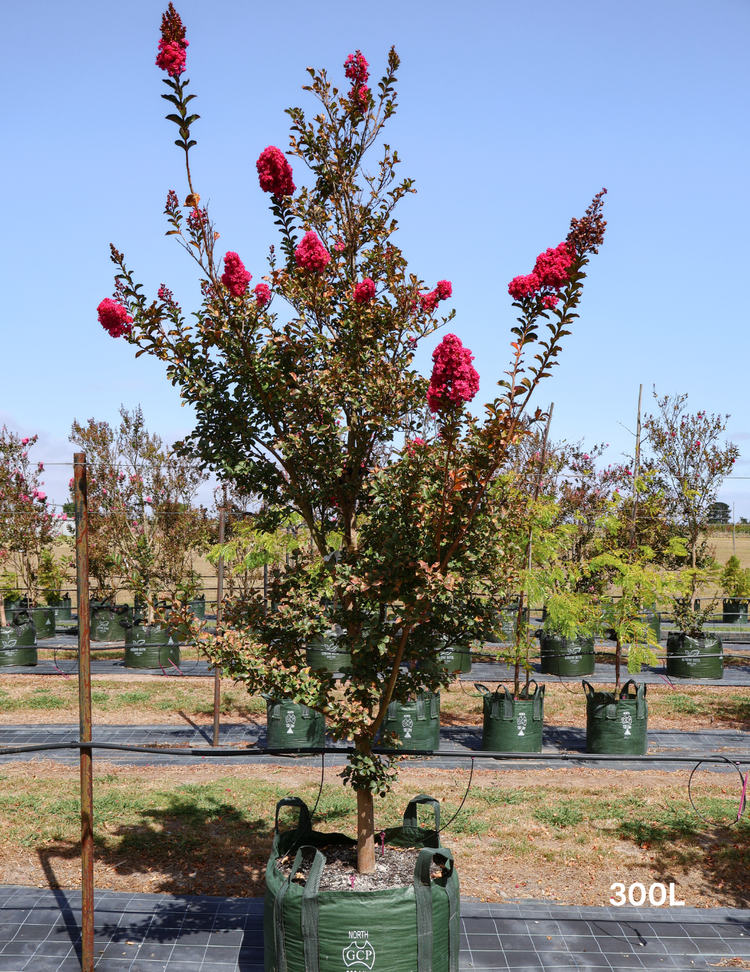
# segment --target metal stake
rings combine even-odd
[[[80,742],[84,744],[92,742],[89,579],[86,453],[75,453],[74,458],[74,497],[76,536],[76,558],[79,670],[79,704]],[[80,752],[81,809],[82,913],[81,925],[82,939],[82,972],[94,972],[94,942],[93,803],[92,748],[82,745]]]
[[[214,699],[213,722],[213,747],[219,747],[221,687],[220,667],[214,666]],[[218,634],[221,623],[224,577],[224,559],[223,555],[219,557],[218,565],[217,588],[217,620],[216,625]],[[225,539],[226,488],[224,494],[224,504],[219,513],[219,544],[223,544]]]

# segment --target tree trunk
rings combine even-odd
[[[357,862],[358,872],[362,874],[371,873],[375,868],[374,817],[374,798],[371,790],[357,790]]]
[[[5,627],[7,626],[7,620],[4,601],[5,597],[5,593],[3,590],[0,594],[0,626]]]
[[[621,643],[618,637],[616,649],[615,664],[616,686],[616,690],[615,695],[619,694],[621,681],[620,668],[621,670]]]

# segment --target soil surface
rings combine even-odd
[[[330,845],[320,849],[326,861],[320,880],[319,891],[335,890],[372,891],[411,886],[414,879],[414,869],[420,851],[412,848],[399,848],[381,844],[376,851],[375,871],[369,874],[357,874],[357,861],[356,846]],[[306,883],[314,857],[312,850],[304,849],[299,869],[294,875],[293,882],[302,885]],[[294,859],[294,851],[277,860],[276,864],[283,875],[289,877]],[[442,867],[432,866],[431,878],[435,879],[444,876],[446,872]]]

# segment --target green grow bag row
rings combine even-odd
[[[325,834],[313,831],[307,806],[297,797],[278,802],[273,847],[266,871],[264,907],[264,972],[458,972],[460,925],[459,881],[451,852],[439,844],[439,806],[436,800],[421,794],[409,803],[401,827],[386,829],[384,838],[387,845],[420,849],[410,886],[374,891],[319,891],[319,884],[326,864],[325,847],[332,845],[356,846],[354,839],[338,833]],[[298,828],[279,834],[278,810],[284,805],[300,807]],[[417,803],[430,803],[435,807],[436,819],[434,831],[417,826]],[[291,882],[306,849],[315,856],[304,886]],[[277,858],[295,854],[289,879],[276,867]],[[433,862],[442,865],[443,875],[434,879],[429,876]]]
[[[637,684],[634,680],[630,680],[621,687],[619,699],[614,692],[597,691],[584,678],[582,682],[587,699],[586,753],[625,755],[645,755],[648,747],[647,730],[648,707],[646,699],[646,683]],[[629,693],[632,687],[634,694]]]
[[[267,736],[266,749],[299,749],[320,748],[325,746],[325,716],[303,705],[287,700],[279,700],[264,694],[267,705]]]
[[[515,700],[506,686],[501,686],[493,693],[483,684],[475,683],[475,687],[483,694],[483,730],[481,747],[483,751],[510,752],[541,752],[542,744],[545,687],[532,680],[529,684],[529,695],[525,685],[521,688],[520,697]]]
[[[7,626],[0,628],[0,666],[4,667],[15,666],[35,666],[38,661],[38,655],[36,647],[36,631],[34,623],[28,612],[18,610],[14,612],[12,619]]]
[[[748,624],[748,604],[747,600],[733,599],[724,599],[722,606],[722,624]]]
[[[421,692],[414,700],[405,703],[393,702],[389,704],[383,724],[383,731],[393,733],[399,737],[399,744],[401,748],[438,751],[440,743],[440,693]]]
[[[170,629],[164,628],[159,625],[144,625],[137,622],[123,629],[125,644],[124,667],[138,669],[172,668],[170,662],[176,666],[180,665],[180,652],[179,645],[173,643]]]
[[[319,670],[343,674],[351,668],[351,653],[339,647],[335,636],[328,635],[310,643],[306,650],[307,665],[314,670]]]
[[[562,676],[569,676],[590,675],[594,673],[595,665],[594,639],[581,637],[570,639],[543,631],[541,637],[541,673]]]
[[[685,678],[722,679],[724,673],[723,646],[720,636],[711,634],[693,638],[682,632],[673,632],[668,635],[667,644],[667,675]]]

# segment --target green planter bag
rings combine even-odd
[[[351,666],[351,653],[339,647],[334,635],[327,635],[322,638],[311,642],[306,650],[307,665],[314,670],[322,670],[334,673],[345,673]]]
[[[266,749],[300,749],[321,748],[325,746],[325,716],[303,705],[286,700],[278,700],[264,694],[267,705],[267,736]]]
[[[54,610],[55,622],[71,620],[72,618],[72,606],[71,597],[65,596],[58,603],[49,605]]]
[[[449,672],[470,673],[472,669],[472,664],[471,651],[469,646],[450,645],[439,652],[437,661],[439,666]]]
[[[723,609],[722,618],[722,624],[748,624],[748,604],[747,600],[733,599],[724,599],[722,605]]]
[[[648,747],[647,730],[648,707],[646,699],[647,685],[630,680],[621,687],[619,700],[613,692],[597,692],[586,680],[582,680],[587,702],[586,753],[636,755],[645,755]],[[631,687],[636,694],[630,694]]]
[[[7,626],[0,628],[0,666],[35,666],[38,661],[38,655],[36,647],[36,632],[34,622],[27,611],[15,611],[11,621]]]
[[[510,752],[541,752],[542,744],[545,687],[532,680],[528,685],[532,695],[526,696],[526,686],[521,687],[521,697],[514,700],[507,687],[503,685],[493,693],[483,684],[475,683],[475,687],[483,694],[483,730],[481,747],[483,751]]]
[[[189,606],[198,619],[204,620],[206,616],[206,604],[205,597],[203,595],[191,601]]]
[[[544,631],[541,634],[541,673],[562,676],[568,676],[589,675],[594,673],[595,667],[594,639],[581,637],[570,639]]]
[[[156,624],[147,626],[138,622],[124,627],[125,637],[125,651],[124,664],[126,668],[143,669],[171,668],[172,664],[180,666],[180,646],[173,643],[170,629]]]
[[[102,602],[92,601],[90,607],[90,640],[96,642],[124,642],[127,625],[131,623],[130,609],[128,605],[115,605],[108,602]]]
[[[44,640],[55,636],[55,612],[53,607],[39,607],[32,609],[31,614],[36,630],[36,634],[37,640]]]
[[[673,632],[668,635],[667,644],[667,675],[686,678],[722,679],[724,671],[723,650],[721,637],[711,634],[693,638],[682,632]]]
[[[459,881],[451,852],[439,844],[439,803],[422,794],[408,804],[402,826],[385,830],[384,842],[392,846],[420,849],[410,886],[374,891],[343,890],[319,891],[319,884],[326,864],[325,847],[332,845],[356,846],[356,840],[338,833],[324,834],[312,830],[308,808],[300,798],[290,798],[277,803],[273,847],[266,871],[264,907],[264,948],[265,972],[458,972],[460,925]],[[300,815],[297,829],[278,833],[278,812],[282,806],[299,806]],[[417,826],[417,803],[429,803],[435,808],[436,820],[434,831]],[[301,862],[304,849],[315,856],[304,886],[291,881]],[[278,858],[294,854],[290,878],[275,865]],[[442,865],[444,874],[434,879],[429,876],[432,862]]]
[[[405,703],[393,702],[389,704],[383,724],[383,731],[393,733],[399,737],[400,748],[435,751],[439,749],[440,743],[440,693],[421,692],[414,700]]]

